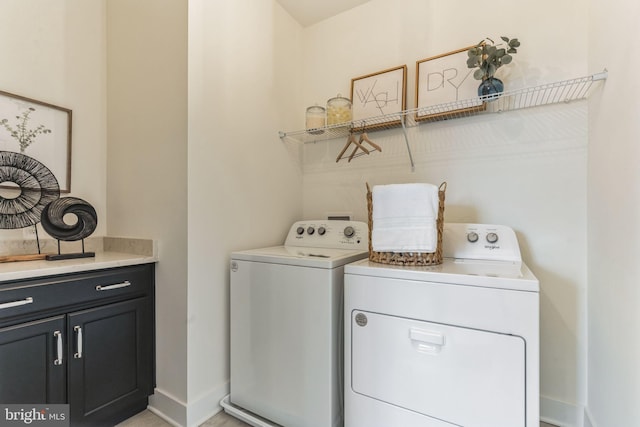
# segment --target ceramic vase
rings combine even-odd
[[[504,90],[504,85],[502,81],[494,77],[488,77],[490,78],[483,79],[481,83],[478,88],[478,96],[485,98],[483,99],[491,100],[499,97]]]

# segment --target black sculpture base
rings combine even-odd
[[[46,259],[47,261],[51,261],[71,259],[82,258],[95,257],[95,252],[83,252],[81,253],[56,254],[50,254],[46,255]]]
[[[45,259],[48,261],[52,261],[61,260],[82,258],[95,257],[95,252],[86,252],[85,249],[84,238],[81,240],[82,244],[82,252],[77,253],[73,253],[61,254],[61,247],[59,238],[57,242],[58,248],[58,254],[47,254]]]

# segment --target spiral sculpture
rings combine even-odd
[[[47,205],[43,210],[41,216],[41,224],[45,231],[53,237],[59,240],[66,241],[74,241],[84,239],[93,233],[97,226],[97,215],[95,209],[87,202],[79,198],[73,197],[64,197],[56,200]],[[63,217],[67,214],[74,214],[77,218],[75,224],[66,224]]]
[[[12,229],[23,228],[37,224],[40,220],[42,212],[49,203],[58,199],[60,194],[59,186],[56,178],[48,168],[35,159],[17,152],[0,151],[0,184],[13,183],[19,187],[19,194],[14,198],[0,196],[0,229]]]

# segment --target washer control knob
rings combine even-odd
[[[319,227],[318,230],[318,234],[320,235],[324,235],[326,232],[326,228],[324,227]]]
[[[303,227],[298,227],[296,230],[297,235],[302,235],[304,232],[305,231]]]
[[[497,242],[499,239],[497,234],[493,232],[489,233],[488,233],[486,237],[487,242],[492,244]]]
[[[346,226],[344,230],[344,235],[349,238],[353,237],[355,234],[355,229],[351,226]]]
[[[479,237],[477,233],[472,231],[467,234],[467,240],[472,243],[474,243],[478,241]]]
[[[314,227],[311,227],[311,226],[307,228],[307,232],[309,235],[313,235],[315,231]]]

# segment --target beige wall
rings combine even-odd
[[[640,110],[640,86],[637,76],[640,60],[619,42],[636,31],[637,21],[640,16],[640,5],[619,0],[608,2],[590,0],[589,65],[594,69],[606,67],[610,70],[605,89],[590,101],[588,224],[589,246],[588,268],[589,284],[589,342],[588,411],[592,427],[635,426],[640,422],[640,370],[637,365],[640,358],[640,265],[637,260],[640,249],[640,170],[639,166],[640,152],[640,125],[637,117]]]
[[[228,257],[231,250],[279,243],[291,222],[301,216],[299,149],[282,144],[276,131],[293,126],[287,112],[300,97],[299,26],[273,2],[245,1],[226,4],[179,1],[3,1],[0,8],[4,71],[0,77],[1,89],[74,109],[73,194],[88,199],[98,210],[100,234],[158,238],[161,260],[157,268],[157,388],[151,405],[182,425],[192,425],[218,410],[217,401],[228,392]],[[236,23],[241,21],[251,24],[252,33]],[[190,32],[187,28],[188,18],[194,20]],[[22,232],[6,232],[22,238]]]
[[[0,3],[0,90],[70,109],[73,115],[72,140],[71,196],[79,197],[94,205],[98,215],[98,226],[94,235],[105,235],[107,227],[106,184],[106,95],[105,6],[104,1],[58,0],[52,2],[37,0],[7,0]],[[1,230],[2,238],[23,238],[23,230]]]
[[[160,261],[157,266],[156,289],[156,366],[157,388],[151,404],[159,406],[167,415],[183,422],[188,400],[187,353],[187,290],[188,286],[187,265],[187,7],[186,1],[156,0],[138,1],[108,0],[107,7],[108,146],[108,229],[110,235],[153,238],[158,240]]]
[[[228,261],[231,250],[279,243],[291,222],[301,214],[298,150],[281,144],[276,131],[288,124],[285,112],[297,98],[298,78],[294,59],[300,55],[296,34],[300,28],[274,3],[248,0],[230,3],[153,1],[132,3],[127,1],[108,1],[109,139],[109,180],[110,234],[149,235],[160,240],[157,288],[157,387],[151,407],[181,425],[198,425],[219,409],[218,402],[229,390],[228,353]]]
[[[345,140],[304,145],[304,217],[322,217],[328,212],[350,212],[359,220],[366,220],[365,183],[378,184],[401,182],[448,182],[446,221],[510,224],[518,233],[525,261],[541,281],[541,410],[544,419],[570,425],[580,422],[586,398],[587,279],[586,257],[588,113],[585,102],[419,125],[409,130],[408,135],[416,166],[412,173],[404,139],[399,131],[376,132],[368,134],[384,151],[351,161],[336,163],[335,159]],[[304,30],[304,81],[302,102],[295,111],[302,128],[304,107],[333,96],[338,92],[349,95],[351,78],[405,64],[408,68],[407,107],[415,106],[415,61],[472,45],[487,36],[497,39],[502,35],[520,38],[522,45],[512,64],[498,71],[509,90],[583,76],[602,69],[587,70],[587,10],[581,1],[557,2],[549,0],[519,3],[516,8],[510,0],[499,0],[491,4],[491,27],[479,15],[478,8],[466,3],[414,0],[374,0]]]
[[[301,180],[297,148],[284,145],[278,137],[278,130],[293,124],[289,114],[300,95],[300,27],[274,1],[244,0],[229,2],[212,2],[205,0],[190,0],[189,5],[189,128],[188,181],[189,255],[188,392],[190,405],[189,424],[202,421],[201,417],[216,406],[229,387],[228,353],[229,349],[229,286],[228,263],[232,250],[281,244],[289,227],[301,214]]]

